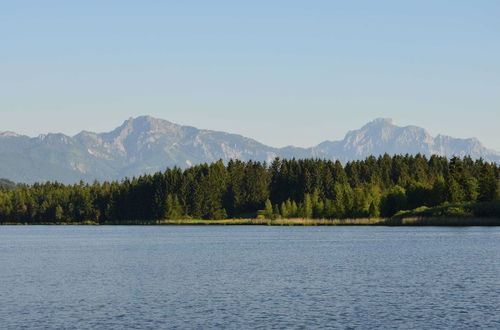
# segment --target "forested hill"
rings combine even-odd
[[[451,203],[455,204],[498,200],[500,193],[500,169],[497,164],[469,158],[454,158],[415,156],[384,156],[345,163],[316,159],[294,160],[275,160],[269,165],[260,162],[232,160],[226,165],[221,161],[210,164],[198,165],[184,170],[176,168],[119,182],[68,185],[50,183],[21,186],[13,190],[0,189],[0,222],[13,223],[82,222],[88,220],[100,223],[126,223],[130,220],[146,220],[192,218],[199,219],[221,219],[231,217],[333,218],[388,217],[401,210],[412,209],[423,206],[429,207]]]
[[[16,187],[16,183],[13,182],[7,179],[0,178],[0,188],[7,189],[12,189]]]
[[[343,163],[353,160],[363,159],[371,155],[422,154],[427,156],[438,155],[447,157],[458,156],[470,156],[474,159],[482,158],[488,161],[500,162],[500,153],[487,149],[476,139],[458,139],[440,135],[433,138],[425,129],[413,126],[399,127],[391,119],[377,119],[356,130],[348,132],[342,141],[326,141],[310,148],[300,148],[294,147],[276,148],[268,146],[240,135],[199,129],[193,127],[177,125],[168,121],[147,116],[129,119],[113,131],[105,133],[82,132],[72,137],[61,134],[47,134],[32,138],[9,132],[0,132],[0,175],[16,182],[32,183],[36,182],[55,181],[72,184],[82,180],[86,182],[112,180],[152,173],[176,166],[186,168],[196,164],[211,163],[221,159],[226,163],[231,159],[262,161],[271,162],[275,157],[286,158],[318,158],[332,160],[339,160]]]

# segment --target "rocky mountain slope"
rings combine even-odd
[[[379,118],[367,124],[360,129],[348,132],[343,141],[326,141],[313,148],[312,148],[314,156],[325,158],[336,158],[342,161],[345,161],[365,158],[371,155],[380,155],[385,153],[392,154],[415,154],[419,153],[429,156],[434,154],[448,157],[457,156],[470,156],[477,159],[482,158],[489,161],[500,161],[500,153],[486,148],[475,138],[463,139],[453,138],[448,136],[440,135],[436,137],[432,137],[425,129],[414,126],[410,126],[402,127],[395,125],[391,119]]]
[[[370,155],[418,153],[429,155],[436,154],[449,157],[469,155],[475,158],[483,158],[489,161],[500,161],[500,153],[485,148],[477,139],[457,139],[445,136],[432,137],[424,129],[413,126],[399,127],[388,119],[377,119],[357,130],[348,132],[343,141],[326,141],[312,148],[298,148],[294,147],[274,148],[239,135],[207,130],[200,130],[193,127],[177,125],[168,121],[147,116],[127,120],[119,128],[107,133],[82,132],[73,137],[60,134],[48,134],[32,138],[9,132],[0,132],[0,176],[18,182],[57,181],[67,183],[96,180],[109,180],[159,171],[175,166],[186,167],[199,163],[233,159],[270,161],[276,157],[289,158],[317,157],[345,161],[364,158]]]

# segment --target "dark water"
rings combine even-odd
[[[288,328],[380,328],[423,329],[500,328],[500,228],[430,228],[336,227],[40,227],[0,227],[0,329],[35,328],[72,329],[175,328],[203,329]]]

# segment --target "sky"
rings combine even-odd
[[[50,1],[0,0],[0,129],[35,136],[42,133],[57,132],[73,135],[82,130],[100,132],[112,130],[130,117],[149,115],[186,125],[241,134],[273,146],[311,146],[326,140],[341,140],[347,132],[379,117],[393,118],[397,124],[422,126],[434,135],[440,133],[457,137],[477,137],[488,147],[500,151],[500,0],[366,1],[271,0],[233,1],[206,0],[158,1],[148,0]]]

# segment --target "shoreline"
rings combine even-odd
[[[188,219],[148,221],[125,221],[118,223],[100,223],[92,221],[76,222],[51,222],[39,223],[17,222],[10,222],[0,223],[0,226],[106,226],[244,226],[333,226],[386,226],[390,227],[403,226],[459,226],[463,227],[482,226],[500,226],[500,218],[488,217],[409,217],[405,218],[380,218],[340,219],[278,219],[274,220],[264,219],[236,219],[214,220]]]

